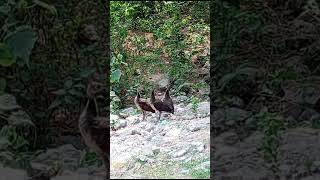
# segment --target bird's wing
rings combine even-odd
[[[150,106],[153,110],[157,112],[158,110],[153,106],[155,105],[151,102],[150,98],[146,100],[146,102],[149,106],[150,104]]]

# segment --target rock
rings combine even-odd
[[[231,106],[235,106],[241,108],[243,108],[245,104],[244,105],[244,101],[240,98],[236,96],[233,96],[229,101]]]
[[[199,89],[199,94],[204,97],[208,96],[210,93],[210,89],[208,88],[201,88],[203,89]]]
[[[111,121],[116,121],[120,118],[119,117],[118,115],[110,114],[110,121],[113,122]]]
[[[149,147],[145,148],[142,150],[142,155],[143,155],[147,157],[153,157],[154,155],[153,150]]]
[[[190,112],[188,113],[184,114],[186,115],[181,116],[181,119],[186,120],[191,120],[196,118],[194,117],[196,117],[194,113]]]
[[[156,155],[160,153],[160,148],[155,146],[153,146],[152,149],[153,154]]]
[[[89,174],[90,172],[91,171],[87,168],[80,168],[76,170],[76,173],[81,174]]]
[[[10,168],[0,167],[0,173],[1,175],[0,179],[7,180],[29,180],[29,178],[26,171],[18,169],[14,169]]]
[[[81,152],[73,147],[71,144],[67,144],[54,149],[48,149],[46,152],[39,155],[31,162],[34,163],[39,163],[50,166],[50,167],[56,162],[62,163],[61,164],[62,169],[69,170],[75,170],[78,166],[79,160],[81,155],[80,154]]]
[[[73,173],[69,175],[65,175],[57,176],[50,179],[52,180],[102,180],[106,179],[102,176],[92,176],[81,174]]]
[[[177,96],[176,98],[176,102],[179,103],[184,102],[188,100],[188,97],[186,96]]]
[[[172,155],[174,158],[182,157],[183,156],[188,153],[189,149],[188,148],[184,148],[186,149],[183,149],[179,151],[178,151]]]
[[[201,127],[196,125],[191,125],[193,126],[189,126],[188,130],[192,132],[193,132],[197,131],[201,129]]]
[[[38,171],[48,171],[51,167],[48,165],[40,163],[32,162],[30,164],[32,169]]]
[[[119,112],[123,115],[126,115],[127,116],[135,114],[136,110],[135,108],[131,107],[121,110],[121,112]]]
[[[155,126],[152,124],[150,123],[146,125],[145,128],[146,131],[150,132],[155,129]]]
[[[299,117],[298,119],[301,121],[309,121],[313,118],[311,117],[319,117],[320,115],[320,113],[319,113],[316,111],[312,109],[306,109]]]
[[[314,161],[312,164],[311,168],[310,168],[312,172],[319,172],[320,170],[320,161]]]
[[[131,135],[135,135],[136,134],[141,135],[141,133],[138,129],[134,129],[131,131]]]
[[[198,146],[197,149],[198,152],[203,152],[205,150],[205,146],[206,145],[202,144]]]
[[[148,158],[144,155],[139,155],[138,158],[139,161],[143,162],[147,162],[148,160]]]
[[[9,94],[2,94],[0,97],[0,110],[7,111],[18,109],[22,108],[17,104],[16,99],[13,95]]]
[[[202,114],[206,114],[210,113],[210,102],[200,102],[198,105],[197,112]]]
[[[110,91],[110,94],[111,100],[112,98],[117,96],[115,92],[114,91]]]
[[[175,128],[173,128],[164,134],[167,136],[179,136],[181,132],[181,129]]]
[[[221,138],[222,136],[223,142],[227,145],[232,145],[236,143],[240,140],[237,134],[233,132],[227,132],[222,134],[221,133]]]
[[[139,116],[137,115],[133,115],[135,116],[130,116],[126,118],[127,121],[132,123],[138,120],[139,120]]]
[[[123,128],[127,126],[127,121],[123,119],[122,118],[119,122],[120,128]]]
[[[238,123],[241,123],[246,120],[250,117],[250,113],[249,112],[238,108],[232,107],[230,108],[220,108],[214,111],[212,119],[213,126],[215,127],[216,131],[220,132],[224,132],[226,130],[231,127],[235,127]]]
[[[86,146],[82,141],[82,137],[80,136],[74,136],[68,135],[66,136],[61,136],[61,145],[67,144],[71,144],[77,149],[82,150],[86,148]]]

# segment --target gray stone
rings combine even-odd
[[[118,115],[110,114],[110,119],[111,123],[113,121],[115,121],[119,119],[119,116]]]
[[[183,102],[188,100],[188,97],[186,96],[177,96],[176,98],[176,102],[179,103]]]
[[[126,115],[127,116],[135,114],[136,110],[135,108],[131,107],[121,110],[121,112],[119,112],[123,115]]]
[[[184,148],[186,149],[183,149],[179,151],[178,151],[172,155],[174,156],[172,157],[176,158],[181,157],[188,153],[189,149],[188,148]]]
[[[127,121],[123,119],[122,118],[119,122],[120,128],[123,128],[127,126]]]
[[[160,148],[155,146],[153,146],[152,149],[154,155],[156,155],[160,153]]]
[[[80,151],[74,148],[74,146],[67,144],[54,149],[49,149],[44,153],[41,154],[35,158],[32,162],[35,163],[40,163],[45,165],[52,166],[56,161],[61,162],[61,165],[63,169],[70,170],[75,170],[78,166],[79,161],[81,154],[80,156]]]
[[[197,125],[193,125],[188,128],[189,130],[189,131],[193,132],[198,131],[202,128],[201,127]]]
[[[210,102],[200,102],[198,105],[197,112],[201,114],[206,114],[210,113]]]
[[[28,175],[27,177],[27,172],[23,170],[18,169],[14,169],[10,168],[0,167],[0,175],[1,173],[0,179],[3,180],[29,180]]]
[[[137,134],[141,135],[141,133],[138,129],[134,129],[131,131],[131,135],[136,135]]]
[[[181,129],[175,128],[170,129],[168,132],[165,133],[166,136],[179,136],[181,132]]]
[[[206,145],[202,144],[198,146],[197,149],[198,152],[203,152],[205,150],[205,146]]]

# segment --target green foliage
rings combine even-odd
[[[263,134],[262,148],[266,161],[270,163],[271,167],[271,169],[273,172],[275,176],[277,176],[279,172],[279,147],[281,139],[281,132],[286,129],[286,125],[284,122],[283,118],[278,115],[275,113],[271,113],[264,111],[262,111],[256,116],[258,120],[258,125]]]
[[[199,160],[193,160],[181,165],[190,171],[190,174],[193,178],[198,179],[206,179],[210,177],[210,168],[201,167],[202,163],[207,162],[205,161],[209,162],[209,159],[203,159]]]
[[[192,107],[191,107],[193,112],[196,113],[198,106],[199,102],[200,102],[199,98],[193,96],[191,99],[191,101]]]
[[[18,106],[14,97],[8,94],[2,94],[0,100],[1,103],[0,108],[0,119],[3,125],[0,129],[0,162],[6,165],[24,167],[28,166],[28,162],[31,156],[28,151],[31,145],[27,139],[31,134],[25,132],[30,132],[31,128],[35,128],[34,124],[31,120],[27,113],[21,110],[15,110],[21,107]]]
[[[143,86],[148,94],[153,86],[150,80],[150,76],[160,73],[169,75],[169,77],[180,78],[185,81],[195,79],[196,73],[191,73],[194,69],[191,60],[191,56],[197,56],[198,51],[197,46],[203,46],[209,33],[209,26],[207,21],[209,18],[209,9],[208,2],[126,2],[117,2],[111,1],[111,47],[113,55],[111,61],[111,76],[112,90],[121,97],[122,100],[129,96],[134,95],[138,86]],[[203,60],[209,61],[208,57]],[[122,93],[125,88],[126,94]],[[207,12],[204,15],[203,11]]]
[[[85,167],[95,165],[101,165],[102,163],[102,162],[95,152],[92,152],[90,151],[85,150],[81,152],[80,165],[80,167]]]
[[[6,66],[11,66],[15,61],[14,57],[13,56],[10,51],[9,47],[6,44],[2,43],[0,45],[0,65],[3,66],[8,67]]]
[[[270,76],[270,81],[269,79],[268,84],[271,89],[278,90],[281,88],[282,83],[286,81],[287,80],[295,80],[299,78],[299,76],[293,69],[289,68],[287,69],[282,69],[278,70],[268,76]]]
[[[29,27],[20,26],[17,30],[13,32],[8,34],[4,39],[11,51],[15,58],[21,58],[24,62],[26,64],[29,66],[29,57],[36,41],[37,39],[35,32]]]

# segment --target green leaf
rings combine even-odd
[[[84,96],[83,93],[75,89],[71,89],[67,92],[70,94],[78,97],[83,97]]]
[[[19,110],[20,111],[12,112],[12,113],[9,117],[8,119],[9,123],[9,124],[14,125],[30,125],[35,127],[34,123],[32,122],[30,117],[29,116],[25,111]]]
[[[75,85],[74,86],[74,87],[81,88],[81,89],[85,89],[86,88],[85,85],[81,84],[77,84]]]
[[[58,98],[56,98],[51,104],[48,108],[49,110],[52,109],[53,109],[61,105],[62,103],[60,99]]]
[[[5,67],[11,66],[14,62],[15,64],[15,60],[13,56],[10,51],[9,47],[5,44],[4,43],[0,43],[0,65],[4,66]]]
[[[80,72],[80,76],[84,78],[88,77],[90,75],[96,71],[93,69],[86,69]]]
[[[3,15],[8,15],[11,10],[10,6],[8,6],[7,4],[5,5],[0,6],[0,13],[5,14]]]
[[[0,110],[8,111],[11,110],[19,109],[20,107],[21,106],[17,105],[16,98],[13,96],[9,94],[4,94],[0,96]]]
[[[5,41],[9,47],[12,53],[15,58],[20,58],[24,60],[25,64],[29,65],[29,57],[36,41],[37,40],[37,36],[35,32],[31,29],[31,27],[26,26],[18,28],[15,32],[14,32],[5,37]]]
[[[11,144],[7,137],[3,136],[5,137],[0,137],[0,150],[4,150],[7,149],[10,144]]]
[[[66,93],[65,89],[60,89],[54,92],[53,93],[53,94],[60,95],[65,95]]]
[[[50,13],[54,15],[57,15],[57,11],[55,7],[52,5],[50,5],[42,1],[38,0],[34,0],[34,4],[35,4],[45,9],[49,10]]]
[[[67,89],[71,88],[73,83],[71,79],[67,80],[64,84],[64,87]]]
[[[112,71],[111,76],[111,81],[112,83],[117,82],[120,80],[121,74],[121,72],[118,68],[117,70]]]
[[[2,78],[0,78],[0,93],[4,92],[4,91],[6,87],[6,79]]]

